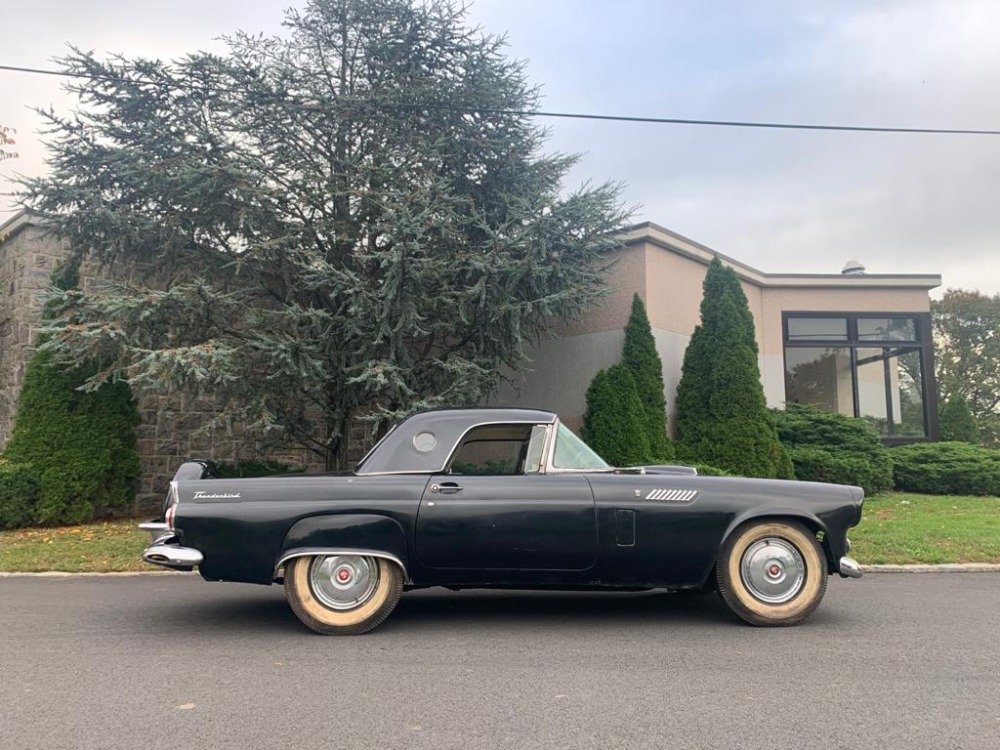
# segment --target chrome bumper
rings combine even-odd
[[[150,532],[154,538],[151,545],[142,551],[142,557],[145,562],[180,571],[190,571],[204,560],[201,552],[193,548],[179,546],[177,535],[168,529],[165,523],[151,522],[139,524],[139,528]]]
[[[839,563],[839,574],[843,577],[859,578],[862,577],[862,572],[858,563],[853,558],[846,556],[840,558]]]

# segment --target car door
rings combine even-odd
[[[461,443],[446,473],[433,476],[424,491],[415,525],[415,552],[421,565],[437,569],[497,571],[501,570],[584,571],[594,565],[598,550],[596,509],[590,484],[582,474],[543,475],[532,456],[542,451],[534,449],[545,436],[544,426],[520,425],[489,425],[472,430]]]

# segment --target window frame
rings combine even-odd
[[[785,385],[785,398],[787,404],[787,350],[798,348],[840,348],[849,350],[852,396],[854,417],[858,417],[861,411],[858,372],[859,363],[858,349],[892,349],[901,352],[918,351],[921,368],[922,396],[923,436],[909,436],[893,434],[892,430],[897,422],[892,417],[891,383],[886,376],[886,393],[889,416],[890,433],[879,437],[888,445],[916,442],[936,441],[939,437],[936,402],[936,384],[934,376],[932,327],[931,313],[873,311],[869,312],[820,311],[782,311],[783,377]],[[789,339],[789,320],[795,318],[847,318],[847,339]],[[857,321],[880,318],[890,319],[911,318],[914,322],[915,340],[890,339],[876,340],[859,338]]]

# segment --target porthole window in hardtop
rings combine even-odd
[[[478,427],[469,431],[456,449],[448,468],[448,473],[462,475],[515,475],[538,471],[545,431],[544,427],[528,424],[497,424]]]
[[[889,438],[927,437],[928,433],[927,397],[930,345],[928,315],[882,314],[822,314],[804,313],[785,315],[785,364],[786,400],[865,419],[883,436]]]

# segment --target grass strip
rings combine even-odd
[[[876,495],[866,499],[861,524],[848,532],[854,545],[851,554],[862,564],[1000,563],[1000,497],[933,496],[894,492]]]
[[[160,569],[142,561],[140,556],[143,548],[149,544],[150,534],[136,529],[139,518],[94,523],[70,527],[36,528],[0,532],[0,572],[41,572],[48,571],[81,572],[143,571]]]

